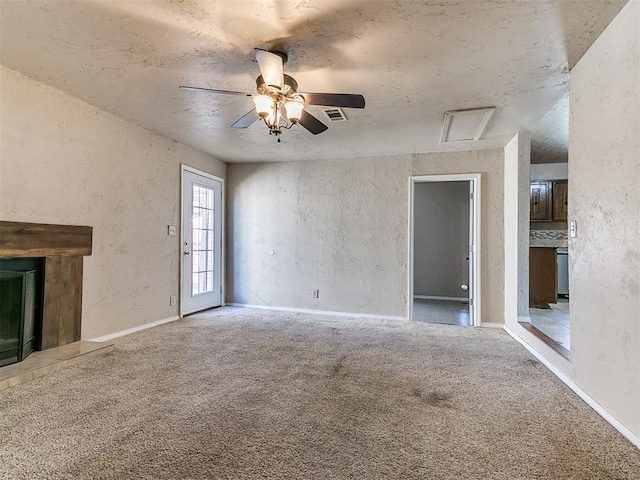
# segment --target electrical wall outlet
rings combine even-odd
[[[319,298],[319,289],[318,291],[317,289],[312,291],[312,297],[315,298]]]
[[[170,297],[170,306],[175,306],[176,304],[176,297],[177,296],[173,295],[171,296]]]
[[[177,233],[177,227],[174,225],[169,225],[168,228],[168,235],[173,236],[175,236]]]

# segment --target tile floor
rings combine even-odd
[[[532,325],[555,341],[559,343],[568,350],[570,350],[570,344],[569,299],[564,298],[560,298],[556,304],[550,304],[550,309],[543,309],[531,308],[530,311],[531,325]]]
[[[415,298],[413,308],[413,320],[423,322],[466,326],[470,325],[469,306],[459,301],[431,300]]]

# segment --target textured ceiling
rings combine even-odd
[[[567,122],[568,71],[622,7],[627,0],[469,0],[409,1],[282,0],[84,1],[1,1],[0,6],[0,63],[112,113],[229,162],[327,159],[502,146],[517,130],[533,130],[534,157],[566,155],[566,141],[558,132],[558,122]],[[368,104],[364,110],[344,109],[349,121],[329,124],[329,130],[315,137],[299,126],[284,132],[279,145],[260,122],[243,131],[228,126],[253,107],[250,98],[178,90],[179,84],[253,92],[258,71],[252,48],[280,48],[290,56],[284,71],[297,79],[301,91],[363,93]],[[444,112],[448,110],[496,105],[497,109],[481,142],[441,146],[438,141]],[[310,112],[327,123],[319,107],[308,107]]]

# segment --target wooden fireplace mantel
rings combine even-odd
[[[0,221],[0,258],[44,258],[44,278],[41,351],[80,340],[81,334],[83,256],[92,254],[92,227],[42,224]]]
[[[0,257],[36,257],[59,256],[79,256],[92,255],[92,227],[85,226],[54,225],[0,221]]]

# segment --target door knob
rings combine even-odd
[[[190,255],[191,252],[189,251],[184,251],[184,255]]]

